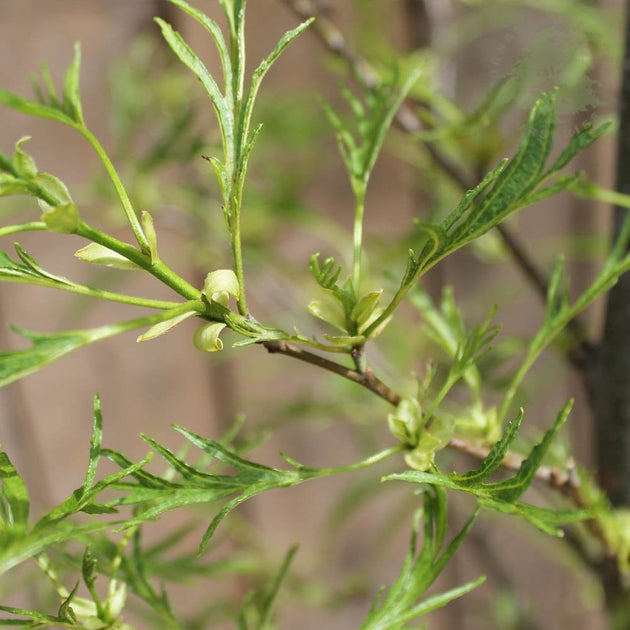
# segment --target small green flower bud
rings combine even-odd
[[[157,236],[154,225],[153,219],[149,212],[143,211],[141,214],[141,221],[143,230],[146,238],[149,245],[151,261],[152,265],[156,264],[159,260],[157,246]]]
[[[80,221],[78,210],[75,204],[71,203],[67,203],[52,207],[42,212],[42,218],[48,229],[55,232],[67,234],[75,233],[79,227]]]
[[[406,444],[413,446],[418,445],[419,435],[424,425],[421,406],[415,397],[405,397],[400,402],[393,413],[388,414],[388,424],[390,431],[397,439]]]
[[[455,422],[451,417],[434,416],[430,424],[430,428],[422,432],[414,449],[405,455],[405,460],[408,466],[417,470],[427,470],[433,465],[435,454],[447,446],[452,435]]]
[[[219,337],[220,333],[226,326],[226,324],[218,322],[211,322],[198,327],[193,336],[193,341],[196,348],[202,351],[213,352],[222,350],[223,344]]]
[[[240,293],[240,286],[236,275],[232,269],[220,269],[207,274],[204,284],[203,292],[209,301],[217,302],[227,307],[230,295],[238,300]]]

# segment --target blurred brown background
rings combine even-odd
[[[321,391],[337,385],[308,366],[292,364],[288,358],[267,356],[261,348],[227,349],[219,357],[201,355],[190,342],[193,326],[183,326],[167,336],[137,346],[133,332],[81,350],[22,381],[0,390],[0,441],[28,482],[35,504],[51,507],[80,484],[87,458],[93,394],[101,395],[105,422],[105,444],[138,459],[148,450],[137,434],[142,432],[174,448],[181,443],[170,427],[173,422],[215,439],[235,413],[244,413],[249,423],[267,423],[279,400],[298,394],[306,400],[316,399]],[[29,77],[45,59],[58,82],[72,57],[72,42],[81,40],[83,53],[82,94],[87,123],[108,148],[111,62],[124,57],[132,39],[152,26],[152,15],[169,12],[165,3],[149,0],[0,0],[0,86],[19,94],[31,95]],[[487,518],[477,527],[477,549],[460,554],[447,573],[459,583],[488,571],[490,581],[479,593],[436,616],[430,628],[488,628],[484,612],[503,578],[523,590],[524,606],[532,611],[532,628],[603,628],[597,590],[587,577],[576,582],[570,553],[517,525],[516,543],[512,540],[513,522],[504,528]],[[278,560],[292,542],[301,542],[298,565],[305,573],[315,566],[334,585],[352,564],[370,553],[371,517],[367,512],[346,531],[329,559],[318,558],[318,532],[345,481],[323,481],[259,498],[243,511],[251,525],[262,532],[269,544],[268,556]],[[491,303],[500,302],[499,322],[510,332],[526,333],[537,325],[541,313],[537,299],[517,270],[508,266],[487,268],[465,252],[444,264],[433,288],[454,283],[458,299],[476,298],[475,313],[482,319]],[[0,121],[0,150],[9,154],[16,140],[26,134],[33,136],[26,148],[35,157],[40,170],[56,174],[89,206],[87,182],[100,165],[83,139],[61,126],[2,109]],[[104,304],[89,308],[75,296],[4,284],[0,288],[0,319],[40,332],[85,328],[136,316],[127,306]],[[385,238],[402,234],[419,211],[413,172],[390,154],[379,162],[368,201],[368,234]],[[352,433],[330,418],[327,423],[298,423],[280,431],[273,441],[256,451],[255,458],[277,466],[279,450],[315,467],[351,462],[356,453]],[[518,221],[518,233],[548,269],[555,252],[550,250],[551,235],[607,230],[608,209],[587,207],[564,198],[533,209]],[[323,61],[325,56],[318,42],[307,33],[299,39],[271,72],[265,91],[313,89],[329,95],[336,89]],[[307,201],[346,228],[350,227],[353,201],[332,140],[329,155],[304,192]],[[476,56],[460,56],[447,69],[452,90],[465,98],[470,85],[487,80],[494,67],[511,64],[510,42],[478,41],[471,48]],[[275,0],[249,0],[250,59],[259,59],[296,20],[284,4]],[[26,234],[18,240],[47,269],[80,281],[88,273],[71,255],[84,244],[75,237],[60,238],[45,234]],[[283,628],[356,628],[368,607],[368,598],[340,612],[325,613],[284,604]],[[545,426],[555,414],[559,402],[574,394],[580,399],[579,383],[564,371],[527,411],[532,421]],[[158,224],[163,255],[183,276],[199,281],[187,257],[180,254],[183,236]],[[580,164],[599,182],[610,185],[612,142],[604,142]],[[257,268],[252,300],[271,312],[282,301],[282,291]],[[570,425],[577,454],[589,461],[589,415],[578,406]],[[397,552],[375,560],[378,584],[393,577],[401,561],[409,528],[403,527]],[[311,244],[296,238],[274,244],[289,263],[306,267]],[[211,45],[190,22],[177,16],[177,25],[198,52],[213,61]],[[131,277],[121,282],[121,291],[171,299],[165,288]],[[360,6],[346,0],[330,1],[335,20],[350,32]],[[396,1],[397,18],[389,28],[396,41],[410,40],[408,6]],[[514,30],[525,42],[544,27],[534,10]],[[605,112],[614,109],[616,76],[599,76]],[[442,32],[448,29],[449,14],[462,9],[455,3],[435,1]],[[571,268],[576,291],[591,274],[589,264],[582,262]],[[23,342],[3,325],[0,329],[0,348],[16,348]],[[484,547],[503,544],[502,553],[488,569]],[[559,360],[551,357],[541,367],[549,373],[561,370]],[[508,304],[495,292],[496,286],[510,286]],[[214,1],[196,3],[213,16],[218,13]],[[386,408],[376,403],[373,423],[385,418]],[[620,9],[621,2],[609,0],[607,9]],[[589,316],[597,330],[598,309]],[[98,214],[89,220],[99,226]],[[1,248],[10,251],[10,239]]]

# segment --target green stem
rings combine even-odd
[[[89,142],[101,160],[115,188],[123,207],[126,216],[136,239],[142,251],[149,253],[150,247],[135,211],[124,186],[113,164],[100,143],[90,130],[83,126],[76,126],[80,132]]]
[[[163,310],[171,309],[178,306],[182,302],[176,302],[152,299],[139,297],[107,291],[84,285],[72,284],[66,285],[56,284],[53,288],[62,290],[73,293],[110,301],[127,304],[140,307]]]
[[[390,457],[408,449],[405,444],[399,444],[394,446],[373,455],[365,459],[350,465],[337,467],[327,468],[310,469],[306,467],[299,469],[311,478],[316,478],[341,474],[351,472],[372,466]],[[302,478],[302,481],[307,479]]]
[[[357,186],[355,189],[356,202],[353,235],[354,254],[353,255],[353,286],[356,297],[360,296],[361,269],[361,265],[363,233],[363,221],[365,205],[365,196],[366,190],[365,186]]]
[[[161,261],[152,264],[150,256],[139,251],[134,247],[96,229],[84,222],[81,222],[76,234],[106,247],[120,254],[144,269],[182,296],[190,300],[201,300],[201,291],[179,276]]]
[[[248,313],[247,303],[246,300],[242,248],[241,237],[240,214],[240,204],[232,216],[232,229],[231,234],[233,258],[234,262],[234,270],[239,283],[239,296],[237,301],[239,313],[245,317]]]
[[[422,264],[418,266],[411,278],[405,278],[394,296],[381,315],[367,328],[363,331],[363,335],[368,338],[387,318],[391,316],[399,304],[404,298],[410,289],[414,286],[421,276],[439,262],[446,254],[438,258],[431,260],[438,247],[438,241],[434,240],[432,249],[424,261],[431,261],[430,264]]]
[[[25,223],[7,226],[0,228],[0,238],[6,236],[18,233],[30,231],[44,231],[48,229],[45,223],[41,221],[34,221]]]

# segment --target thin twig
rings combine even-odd
[[[289,356],[337,374],[368,389],[396,407],[401,400],[400,396],[379,379],[369,367],[363,372],[352,369],[290,343],[281,340],[279,341],[269,341],[262,344],[270,353],[277,353]]]
[[[377,377],[369,367],[363,372],[352,369],[288,342],[281,341],[269,341],[262,344],[270,353],[282,354],[316,366],[339,375],[346,379],[356,383],[369,390],[392,405],[397,407],[402,397]],[[555,467],[541,466],[536,471],[536,479],[572,498],[580,507],[583,501],[577,499],[580,495],[580,482],[578,477],[575,473],[574,467],[569,466],[565,472]],[[483,459],[488,456],[490,449],[467,441],[459,437],[451,437],[448,447],[478,459]],[[514,453],[508,453],[502,461],[501,466],[507,469],[519,471],[525,457]]]

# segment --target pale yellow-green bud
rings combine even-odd
[[[207,274],[204,284],[203,291],[209,301],[213,301],[221,304],[227,307],[229,302],[229,296],[233,296],[237,300],[240,294],[240,286],[236,275],[232,269],[220,269]]]
[[[388,425],[391,433],[399,440],[404,443],[412,446],[416,446],[418,442],[420,432],[424,424],[422,416],[422,411],[419,401],[414,397],[405,397],[400,402],[394,412],[388,414]]]
[[[153,219],[149,212],[143,211],[141,214],[141,222],[144,234],[149,245],[151,261],[152,266],[159,261],[157,246],[157,236],[154,225]]]
[[[80,219],[77,207],[72,203],[68,203],[50,207],[42,213],[42,218],[48,229],[55,232],[69,234],[76,232],[80,223]]]

